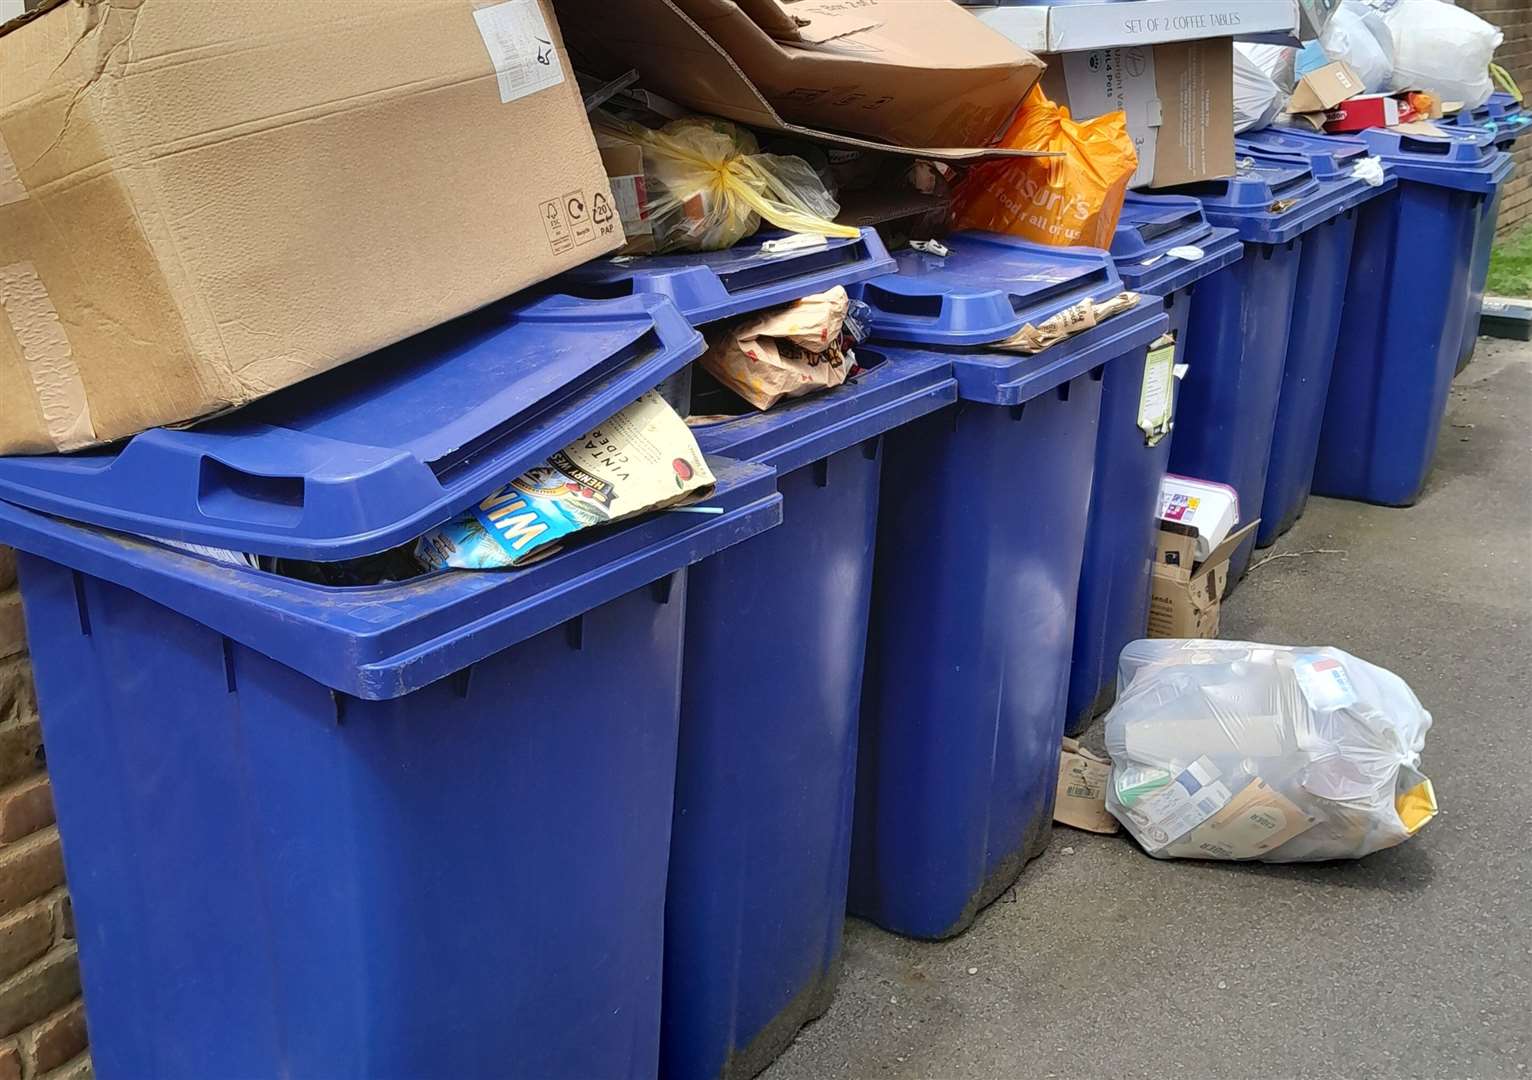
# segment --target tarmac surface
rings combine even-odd
[[[1476,360],[1456,381],[1432,479],[1420,503],[1403,511],[1316,498],[1293,531],[1256,557],[1256,567],[1225,605],[1223,637],[1289,644],[1335,644],[1406,678],[1435,718],[1422,760],[1444,811],[1411,842],[1354,863],[1280,866],[1155,861],[1126,840],[1057,828],[1050,847],[964,936],[939,945],[905,941],[853,920],[848,926],[844,976],[834,1005],[766,1072],[762,1080],[1112,1078],[1500,1078],[1532,1075],[1532,614],[1532,345],[1481,340]],[[1100,747],[1100,721],[1085,739]]]

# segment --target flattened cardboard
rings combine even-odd
[[[1119,833],[1121,825],[1105,808],[1106,786],[1110,778],[1111,763],[1099,757],[1072,738],[1065,738],[1062,743],[1059,776],[1057,783],[1054,816],[1056,822],[1086,831],[1107,835]]]
[[[1359,75],[1343,61],[1336,61],[1306,73],[1299,81],[1288,106],[1289,111],[1295,113],[1324,112],[1349,99],[1365,92],[1365,84]]]
[[[1207,40],[1073,52],[1054,57],[1044,88],[1059,92],[1074,116],[1084,119],[1122,110],[1140,158],[1132,187],[1164,187],[1227,176],[1234,171],[1232,42],[1227,39]],[[1054,67],[1063,71],[1063,79],[1052,77]]]
[[[160,0],[150,3],[67,3],[15,23],[0,38],[0,140],[23,193],[0,206],[0,454],[72,449],[229,409],[361,356],[616,248],[623,240],[614,215],[595,222],[597,202],[612,199],[568,58],[547,0],[519,0],[512,10],[465,0],[420,0],[405,4],[270,3],[265,0]],[[532,51],[519,31],[542,27],[549,37]]]
[[[849,6],[866,29],[850,29],[822,42],[780,40],[781,24],[752,4],[728,0],[556,0],[562,24],[580,58],[604,70],[638,69],[644,86],[690,108],[753,126],[832,144],[951,160],[1028,154],[987,148],[1003,130],[1044,66],[1035,56],[1017,47],[948,0],[801,0],[783,7],[811,35],[816,22],[834,20],[838,31],[852,26],[842,19]]]

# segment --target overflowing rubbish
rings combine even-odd
[[[1122,112],[1083,121],[1072,120],[1068,110],[1052,101],[1035,86],[999,144],[1003,147],[1050,153],[1057,156],[989,161],[973,167],[954,192],[953,218],[955,227],[1006,233],[1054,246],[1109,247],[1138,158]]]
[[[643,185],[629,185],[632,195],[623,200],[618,186],[620,203],[643,201],[622,213],[625,221],[647,223],[652,251],[721,250],[754,233],[763,220],[786,231],[854,238],[858,230],[834,222],[840,206],[811,165],[799,157],[762,153],[757,139],[748,129],[719,118],[695,116],[675,120],[656,130],[599,113],[593,119],[599,142],[609,148],[624,144],[641,152]]]
[[[1430,820],[1437,808],[1432,786],[1418,766],[1431,718],[1407,685],[1394,674],[1340,650],[1192,639],[1135,642],[1125,649],[1120,662],[1118,700],[1106,720],[1106,740],[1113,767],[1105,805],[1148,854],[1158,857],[1286,862],[1357,858],[1404,842]]]
[[[1388,89],[1395,68],[1395,51],[1393,37],[1381,13],[1361,0],[1343,0],[1318,40],[1307,45],[1296,62],[1299,75],[1334,61],[1344,62],[1359,76],[1367,93],[1378,93]]]
[[[684,420],[655,392],[650,392],[554,455],[480,501],[470,512],[422,536],[414,546],[415,556],[425,569],[498,569],[522,565],[552,553],[560,541],[579,530],[604,525],[705,494],[715,479]]]
[[[1382,16],[1394,45],[1394,66],[1387,89],[1391,91],[1428,90],[1444,100],[1458,102],[1472,110],[1489,99],[1495,88],[1488,69],[1493,55],[1504,39],[1502,31],[1466,9],[1440,0],[1400,0]]]
[[[713,377],[757,409],[765,411],[781,401],[841,385],[856,368],[851,346],[862,333],[858,320],[849,317],[853,306],[865,309],[866,305],[850,300],[843,286],[836,286],[826,292],[807,296],[793,303],[731,323],[709,333],[709,347],[698,363]]]
[[[1287,103],[1289,95],[1273,78],[1242,51],[1236,51],[1234,55],[1234,76],[1233,91],[1234,113],[1234,132],[1239,133],[1268,126],[1281,114]]]

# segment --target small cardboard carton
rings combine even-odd
[[[985,156],[985,148],[1003,132],[1044,65],[950,0],[652,0],[556,0],[562,25],[580,56],[610,72],[637,69],[644,86],[690,108],[760,128],[863,149],[897,150],[952,160]]]
[[[1111,763],[1101,758],[1072,738],[1063,739],[1054,813],[1055,821],[1081,830],[1110,835],[1120,831],[1121,825],[1105,808],[1106,787],[1110,777]]]
[[[1379,94],[1353,96],[1325,114],[1324,130],[1331,133],[1349,133],[1373,128],[1392,127],[1418,119],[1415,110],[1401,97]]]
[[[621,245],[622,235],[580,94],[548,0],[423,0],[389,4],[174,0],[139,3],[47,0],[0,31],[0,454],[75,450],[239,406],[489,303]]]
[[[1258,526],[1258,519],[1231,533],[1200,563],[1194,562],[1198,531],[1192,526],[1177,521],[1160,521],[1147,634],[1151,638],[1217,638],[1219,628],[1221,599],[1226,587],[1229,562],[1235,551]]]
[[[1366,88],[1360,76],[1343,61],[1335,61],[1307,73],[1299,81],[1289,103],[1288,111],[1294,113],[1308,113],[1325,112],[1356,96],[1363,94]]]
[[[1122,110],[1139,156],[1139,165],[1130,185],[1134,187],[1165,187],[1231,175],[1235,167],[1233,119],[1233,56],[1231,39],[1213,39],[1073,52],[1059,55],[1044,82],[1044,89],[1082,119]]]

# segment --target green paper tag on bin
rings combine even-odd
[[[1157,444],[1170,430],[1174,404],[1175,358],[1175,336],[1168,333],[1154,342],[1149,349],[1144,368],[1137,422],[1149,446]]]

